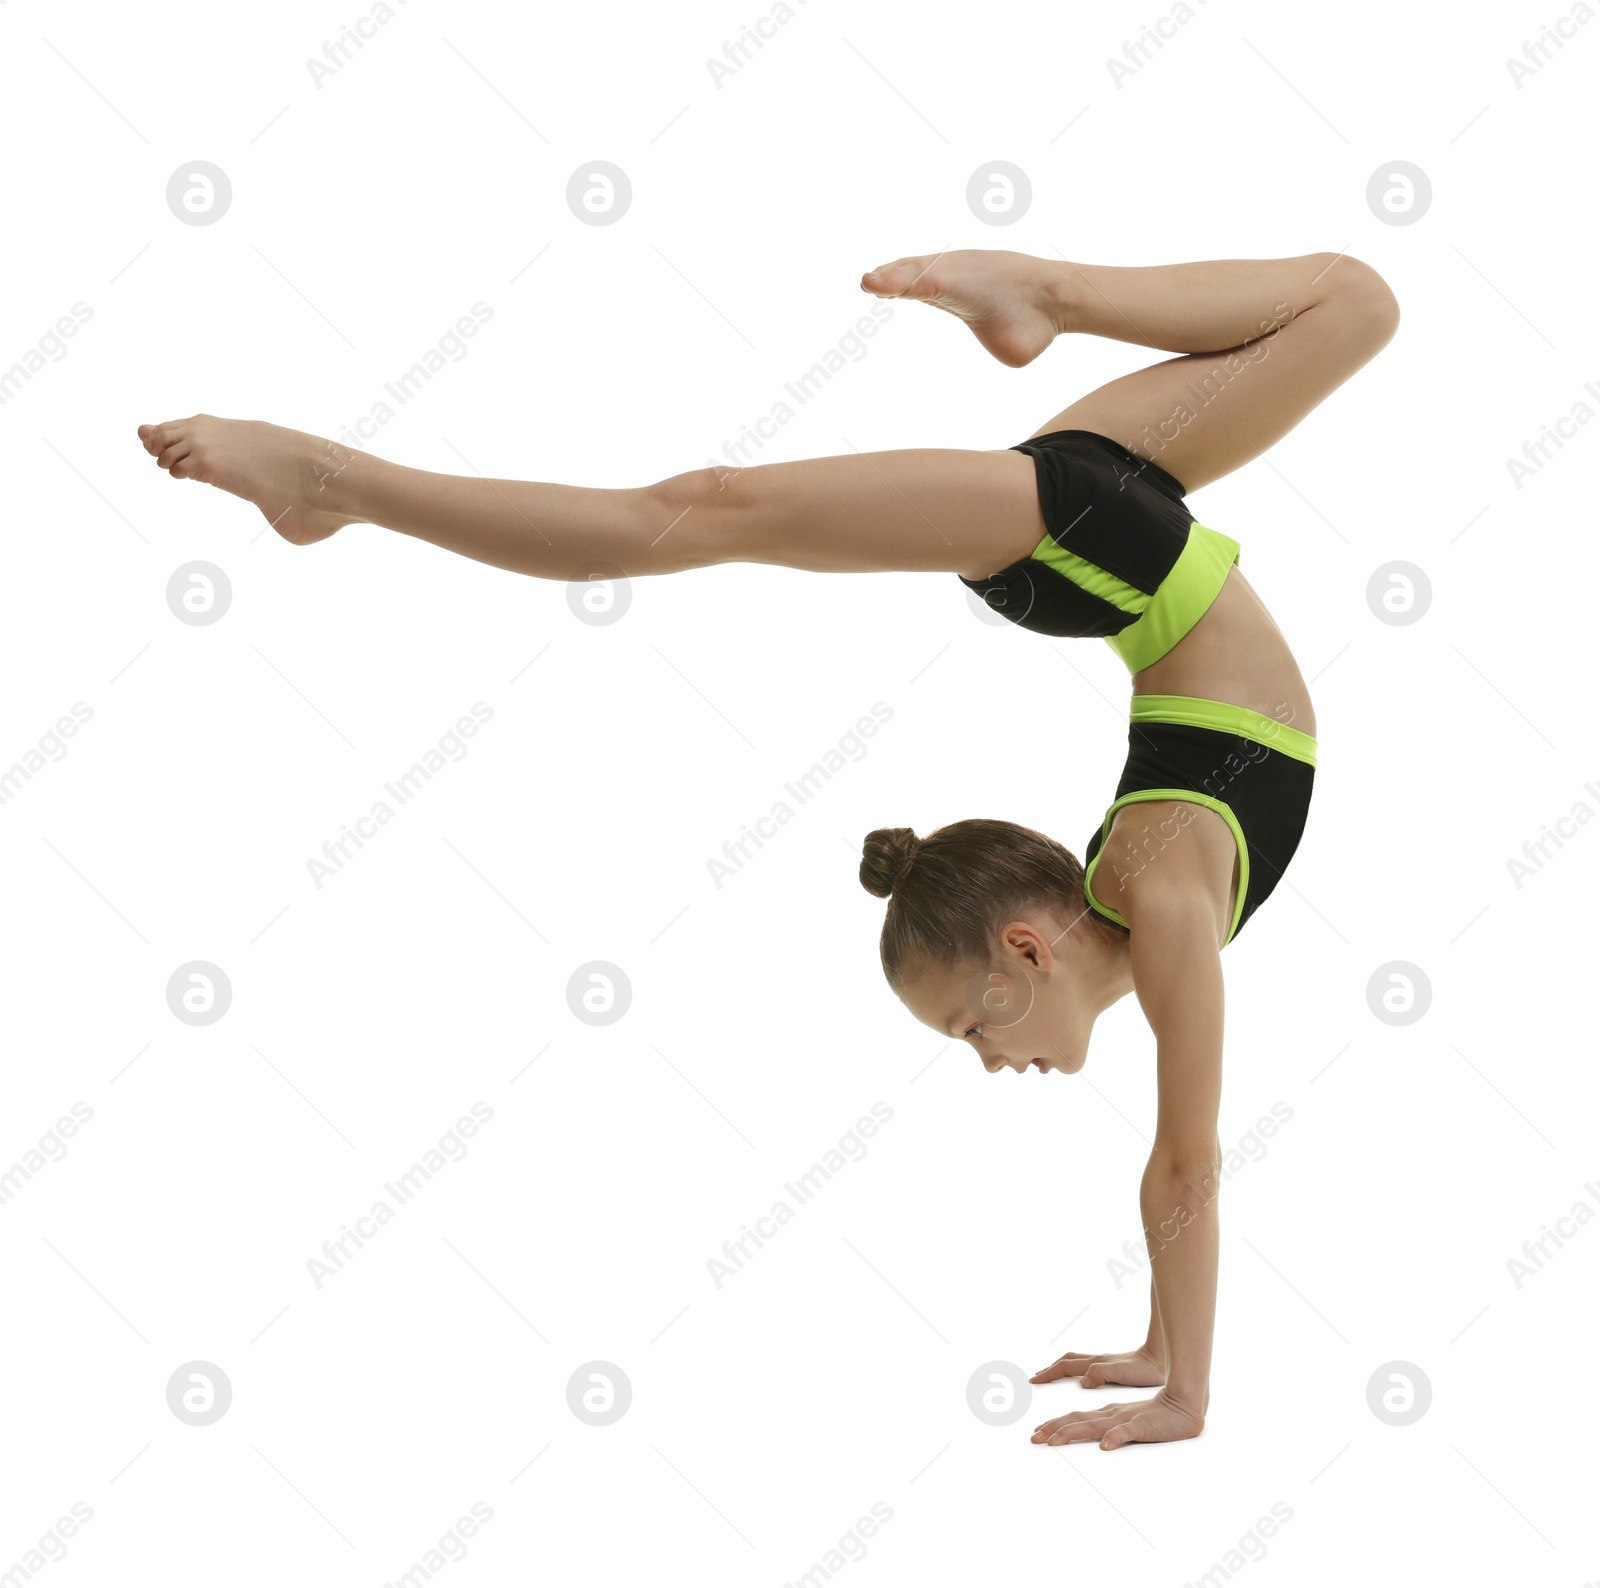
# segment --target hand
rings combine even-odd
[[[1055,1363],[1031,1376],[1029,1383],[1046,1383],[1065,1378],[1078,1377],[1086,1389],[1108,1384],[1141,1387],[1160,1387],[1166,1383],[1166,1368],[1163,1358],[1153,1353],[1147,1345],[1133,1352],[1089,1354],[1073,1352],[1063,1355]]]
[[[1079,1411],[1039,1424],[1030,1442],[1057,1445],[1098,1440],[1101,1448],[1108,1451],[1133,1442],[1166,1442],[1196,1437],[1204,1428],[1204,1415],[1169,1398],[1164,1390],[1150,1400],[1128,1403],[1116,1403],[1089,1411]]]

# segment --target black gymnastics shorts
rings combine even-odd
[[[1101,850],[1117,812],[1129,804],[1159,800],[1177,800],[1211,809],[1228,824],[1238,850],[1240,871],[1237,897],[1224,947],[1275,889],[1302,839],[1313,791],[1317,747],[1315,738],[1268,715],[1199,697],[1135,694],[1130,710],[1129,753],[1114,799],[1085,849],[1085,900],[1093,911],[1126,931],[1129,927],[1113,903],[1121,883],[1115,864],[1101,865]],[[1181,830],[1175,820],[1152,826],[1140,848],[1151,855]]]

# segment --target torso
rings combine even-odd
[[[1271,716],[1315,737],[1315,718],[1307,686],[1284,636],[1235,563],[1213,604],[1173,650],[1133,676],[1133,694],[1187,695],[1236,705]],[[1239,879],[1238,850],[1229,828],[1213,811],[1200,811],[1186,829],[1197,841],[1188,857],[1202,869],[1217,903],[1218,943],[1225,941],[1235,906]],[[1126,806],[1114,819],[1105,846],[1123,845],[1128,866],[1136,870],[1146,828],[1153,818],[1169,816],[1180,801],[1150,801]]]
[[[1185,695],[1219,701],[1262,712],[1315,737],[1315,719],[1309,692],[1287,642],[1263,603],[1235,563],[1213,604],[1177,645],[1157,662],[1132,676],[1134,695],[1151,693]]]

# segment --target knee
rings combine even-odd
[[[656,549],[676,566],[687,568],[740,559],[758,493],[747,471],[708,466],[665,479],[643,489],[649,515],[659,534]]]
[[[1400,319],[1399,304],[1391,288],[1379,272],[1366,262],[1347,255],[1331,255],[1330,260],[1330,282],[1342,295],[1342,310],[1352,324],[1357,324],[1381,346],[1395,335]]]

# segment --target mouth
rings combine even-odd
[[[1049,1064],[1047,1060],[1043,1059],[1036,1059],[1031,1062],[1032,1067],[1036,1067],[1041,1073],[1047,1073],[1049,1069]]]

